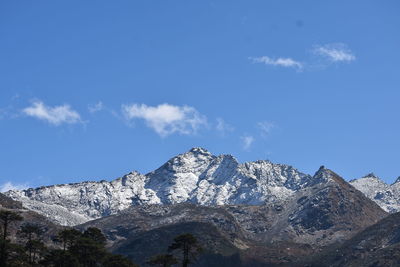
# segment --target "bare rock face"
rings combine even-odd
[[[388,184],[383,181],[372,173],[371,173],[361,178],[350,181],[350,183],[357,189],[362,192],[368,197],[378,204],[381,208],[388,212],[393,213],[400,211],[400,177],[392,184]]]
[[[302,173],[290,166],[272,163],[268,161],[258,161],[241,164],[233,157],[229,155],[214,156],[203,148],[193,148],[188,152],[174,157],[158,169],[145,175],[134,172],[112,181],[87,182],[49,186],[29,189],[20,191],[10,191],[6,193],[9,197],[22,202],[25,207],[47,216],[54,221],[63,225],[76,225],[87,221],[116,213],[131,206],[155,204],[173,204],[186,202],[203,205],[220,205],[241,204],[258,205],[287,199],[297,191],[306,186],[312,177]]]

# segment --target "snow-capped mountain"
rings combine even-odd
[[[312,178],[314,182],[298,190],[289,197],[283,200],[278,200],[260,205],[214,205],[210,206],[185,203],[170,205],[145,205],[133,206],[116,214],[87,222],[78,228],[95,227],[101,229],[112,242],[111,246],[115,253],[132,255],[132,253],[139,252],[133,258],[144,264],[150,255],[161,253],[165,248],[159,238],[168,240],[180,232],[188,232],[195,233],[203,238],[213,240],[207,244],[221,244],[221,241],[233,249],[251,251],[262,244],[270,244],[277,245],[281,242],[287,242],[282,250],[287,251],[289,243],[304,244],[310,248],[324,246],[346,240],[359,231],[377,222],[387,215],[379,206],[336,174],[322,166]],[[139,247],[153,248],[145,253]],[[223,249],[213,247],[215,251]]]
[[[216,156],[201,148],[194,148],[186,153],[176,156],[156,170],[145,175],[135,172],[130,173],[113,181],[87,182],[49,186],[29,189],[20,191],[10,191],[6,193],[9,197],[22,202],[25,207],[47,216],[57,222],[64,225],[75,225],[104,216],[114,214],[133,205],[152,204],[172,204],[184,202],[205,205],[243,204],[261,204],[272,201],[286,199],[296,191],[311,183],[312,177],[302,173],[290,166],[263,161],[249,162],[241,164],[232,155],[222,155]]]
[[[392,184],[388,184],[383,181],[372,173],[371,173],[363,177],[349,182],[357,189],[365,194],[369,198],[376,202],[380,207],[387,211],[391,213],[398,212],[400,211],[400,177]]]
[[[312,176],[302,173],[290,166],[281,164],[275,164],[266,160],[261,160],[253,162],[239,163],[232,155],[222,155],[216,156],[202,148],[194,148],[189,151],[172,158],[158,169],[145,175],[136,172],[132,172],[109,182],[104,180],[98,181],[56,185],[17,191],[10,191],[5,194],[15,200],[22,202],[24,207],[44,215],[59,224],[72,226],[105,216],[116,214],[120,211],[132,206],[156,204],[175,204],[185,202],[207,206],[244,204],[251,205],[258,205],[284,202],[303,189],[319,184],[327,183],[329,179],[324,174]],[[351,183],[357,188],[387,210],[392,211],[399,207],[398,200],[393,200],[390,196],[399,194],[395,185],[389,186],[373,177],[365,177]]]

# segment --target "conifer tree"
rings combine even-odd
[[[6,210],[0,210],[0,221],[2,225],[2,232],[0,248],[0,266],[5,267],[9,266],[8,265],[7,261],[8,257],[9,240],[7,239],[8,235],[8,229],[11,223],[23,220],[23,219],[19,214],[12,211]]]
[[[29,263],[31,264],[35,263],[39,255],[43,253],[45,249],[43,242],[41,242],[40,238],[43,232],[43,230],[39,225],[30,223],[25,223],[27,224],[22,225],[20,231],[19,230],[19,235],[26,239],[25,247],[27,251],[28,255]]]
[[[174,238],[174,242],[169,246],[169,251],[181,250],[182,254],[182,267],[186,267],[191,263],[193,263],[196,259],[197,255],[202,251],[202,249],[196,238],[191,234],[190,233],[186,233],[178,236]]]

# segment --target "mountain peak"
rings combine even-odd
[[[369,173],[361,178],[370,178],[378,180],[379,180],[381,179],[372,172],[370,173]]]
[[[334,182],[344,185],[342,184],[347,184],[347,182],[337,174],[331,170],[322,165],[314,175],[313,178],[312,183],[314,184],[318,183],[322,183],[330,181],[336,181]]]
[[[324,165],[320,166],[320,167],[314,175],[314,177],[316,177],[329,176],[331,171],[329,169],[325,168],[325,166]]]
[[[211,154],[207,149],[200,147],[195,147],[191,148],[188,152],[188,153],[199,154],[204,154],[211,155]]]

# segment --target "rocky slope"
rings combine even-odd
[[[388,216],[382,220],[360,232],[350,239],[339,245],[330,247],[325,251],[319,255],[310,259],[310,263],[308,266],[372,266],[376,267],[385,266],[400,266],[400,213],[396,213]]]
[[[380,207],[342,179],[338,175],[327,169],[321,168],[312,178],[313,183],[304,188],[300,189],[288,198],[265,203],[261,205],[239,205],[205,206],[186,203],[165,205],[144,205],[132,207],[123,211],[118,214],[91,221],[79,227],[83,228],[91,226],[101,228],[111,242],[109,247],[113,252],[124,254],[132,258],[135,262],[144,263],[147,258],[158,253],[163,253],[174,236],[186,232],[190,232],[196,234],[208,251],[197,266],[216,266],[222,263],[210,263],[211,260],[229,262],[234,258],[237,265],[231,266],[255,266],[259,264],[272,264],[293,263],[303,256],[316,251],[322,247],[346,240],[364,228],[377,222],[387,215]],[[150,248],[145,250],[139,248],[143,247]]]
[[[133,172],[110,182],[105,181],[76,183],[35,188],[19,191],[10,191],[6,193],[9,197],[22,202],[25,207],[47,216],[53,220],[63,225],[75,225],[104,216],[114,214],[131,206],[147,204],[172,204],[186,202],[203,205],[217,205],[240,204],[258,205],[271,202],[285,200],[296,192],[312,183],[312,177],[298,171],[290,166],[272,163],[268,161],[259,161],[240,164],[235,158],[229,155],[214,156],[203,148],[193,148],[189,152],[176,156],[156,170],[145,175]]]
[[[391,213],[400,212],[400,177],[392,184],[388,184],[383,181],[372,173],[361,178],[350,181],[350,183],[357,189],[362,192],[368,197],[374,201],[386,211]]]
[[[59,225],[55,224],[49,220],[44,216],[30,210],[24,209],[21,203],[13,200],[0,192],[0,210],[7,210],[12,211],[22,216],[23,220],[21,221],[14,222],[9,225],[9,234],[11,240],[16,241],[18,237],[17,232],[21,225],[28,223],[38,225],[43,231],[42,238],[44,242],[51,246],[54,245],[53,239],[61,229],[64,229]]]

